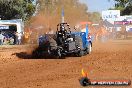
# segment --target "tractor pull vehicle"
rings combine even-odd
[[[70,27],[68,23],[59,23],[57,26],[57,30],[55,34],[49,34],[41,35],[39,38],[39,43],[38,47],[34,50],[32,54],[33,54],[34,57],[42,57],[47,55],[50,56],[54,56],[60,58],[61,58],[67,55],[68,54],[73,54],[81,57],[82,56],[88,54],[92,53],[91,52],[92,46],[92,42],[93,41],[89,40],[88,35],[89,35],[88,31],[88,27],[86,24],[86,31],[84,32],[78,31],[80,32],[72,32]]]

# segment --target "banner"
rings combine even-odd
[[[102,11],[102,19],[105,20],[114,20],[120,17],[120,10],[105,10],[107,11]]]
[[[7,29],[9,29],[9,26],[0,26],[0,30]]]

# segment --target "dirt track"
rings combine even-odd
[[[68,57],[65,59],[34,59],[30,58],[30,56],[23,52],[29,52],[31,46],[16,46],[13,48],[6,48],[0,47],[0,88],[82,88],[80,85],[78,80],[81,76],[81,69],[84,68],[84,70],[88,72],[88,74],[89,78],[94,79],[128,79],[132,80],[132,40],[117,40],[119,41],[114,41],[106,43],[93,43],[93,51],[91,55],[84,56],[80,58],[78,57]],[[91,86],[85,88],[132,88],[132,86],[125,86],[121,87],[115,86],[108,87],[104,86]]]

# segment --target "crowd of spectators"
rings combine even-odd
[[[13,32],[7,31],[9,32],[4,32],[0,31],[0,45],[13,45],[17,44],[20,45],[21,43],[22,34],[17,32]]]

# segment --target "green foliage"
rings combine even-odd
[[[30,0],[0,0],[0,18],[4,20],[17,19],[21,19],[25,20],[32,16],[32,15],[34,12],[35,11],[35,7]]]
[[[114,0],[116,1],[115,8],[113,9],[121,10],[121,15],[128,15],[132,14],[132,0]]]

